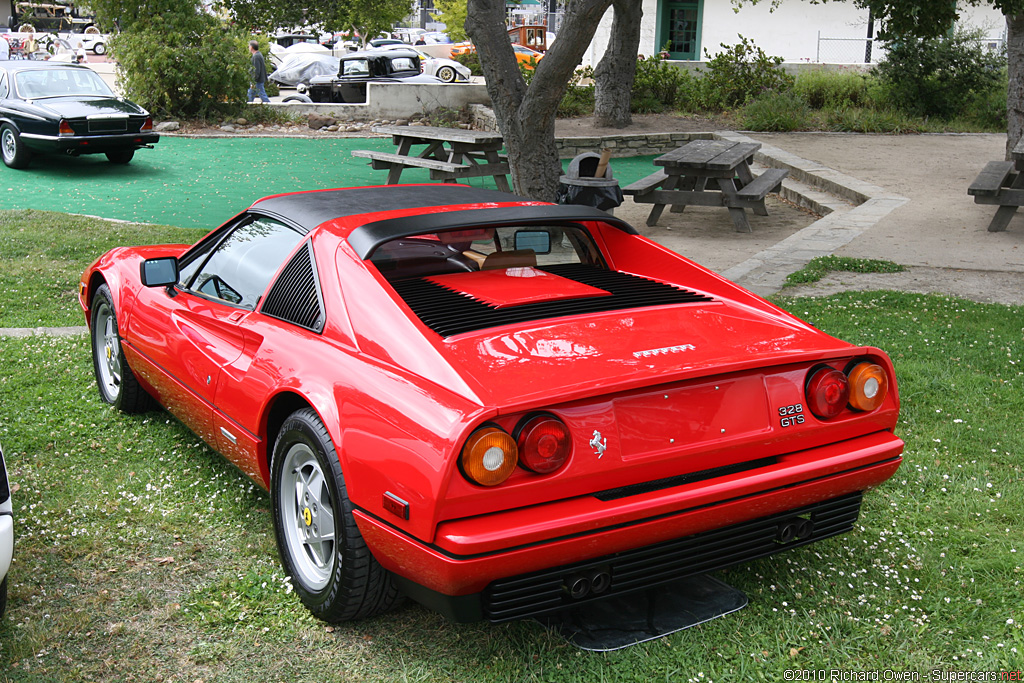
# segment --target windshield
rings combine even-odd
[[[97,96],[114,97],[113,93],[110,89],[96,73],[88,69],[70,69],[45,69],[20,71],[15,74],[15,81],[19,95],[26,99],[68,96]]]

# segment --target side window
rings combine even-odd
[[[0,72],[0,99],[4,99],[8,97],[9,91],[9,87],[8,80],[6,72]]]
[[[237,227],[214,247],[208,258],[197,258],[182,269],[181,280],[185,288],[208,297],[218,299],[233,305],[252,310],[266,290],[271,279],[297,244],[303,239],[303,235],[280,222],[267,218],[261,218]]]

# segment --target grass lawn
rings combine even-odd
[[[876,292],[778,300],[781,305],[838,337],[887,349],[895,362],[903,402],[898,434],[908,442],[903,466],[893,479],[866,496],[862,518],[853,533],[729,570],[720,577],[751,596],[745,610],[670,637],[609,654],[585,654],[532,623],[454,625],[412,603],[379,618],[331,627],[312,619],[291,591],[276,557],[267,496],[163,411],[127,418],[101,403],[94,384],[87,336],[0,338],[0,434],[14,486],[17,537],[7,616],[0,625],[0,681],[595,681],[783,681],[795,669],[895,670],[1018,671],[1024,662],[1024,432],[1016,424],[1024,409],[1024,309],[915,294]],[[81,324],[71,296],[82,266],[111,242],[176,240],[181,230],[118,225],[92,219],[61,219],[64,246],[30,238],[53,214],[0,213],[0,274],[24,266],[0,291],[0,327],[13,325],[27,309],[34,325]]]

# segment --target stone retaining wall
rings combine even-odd
[[[673,133],[627,134],[612,134],[604,136],[584,136],[555,138],[560,158],[571,158],[581,153],[588,152],[600,153],[605,148],[611,149],[613,158],[630,157],[665,153],[674,149],[691,140],[698,139],[711,139],[715,136],[710,132],[689,133],[684,131]],[[497,131],[497,123],[492,110],[484,105],[470,105],[474,127],[484,130]]]

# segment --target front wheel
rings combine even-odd
[[[307,608],[318,618],[332,623],[373,616],[393,607],[399,597],[389,572],[379,565],[368,549],[355,523],[336,451],[325,427],[314,410],[307,408],[293,413],[283,424],[273,451],[271,479],[271,495],[276,540],[285,571],[292,578],[295,591]]]
[[[455,69],[449,66],[443,66],[437,70],[436,75],[440,80],[446,83],[452,83],[456,78],[456,73]]]
[[[31,158],[31,152],[24,143],[15,129],[12,126],[4,124],[0,129],[0,156],[2,156],[4,164],[11,168],[18,169],[23,169],[27,167]]]
[[[124,413],[142,413],[152,408],[152,397],[142,388],[128,364],[121,346],[113,299],[108,286],[101,285],[93,298],[91,312],[91,341],[94,370],[100,395],[106,403],[111,404]]]
[[[95,55],[104,55],[106,51],[105,44],[101,42],[98,42],[93,45],[92,49]]]
[[[282,102],[292,102],[311,103],[314,101],[306,95],[302,94],[296,94],[294,95],[290,95],[284,98]]]
[[[132,148],[127,150],[117,150],[106,153],[106,156],[111,163],[120,164],[128,164],[132,159],[135,152]]]

